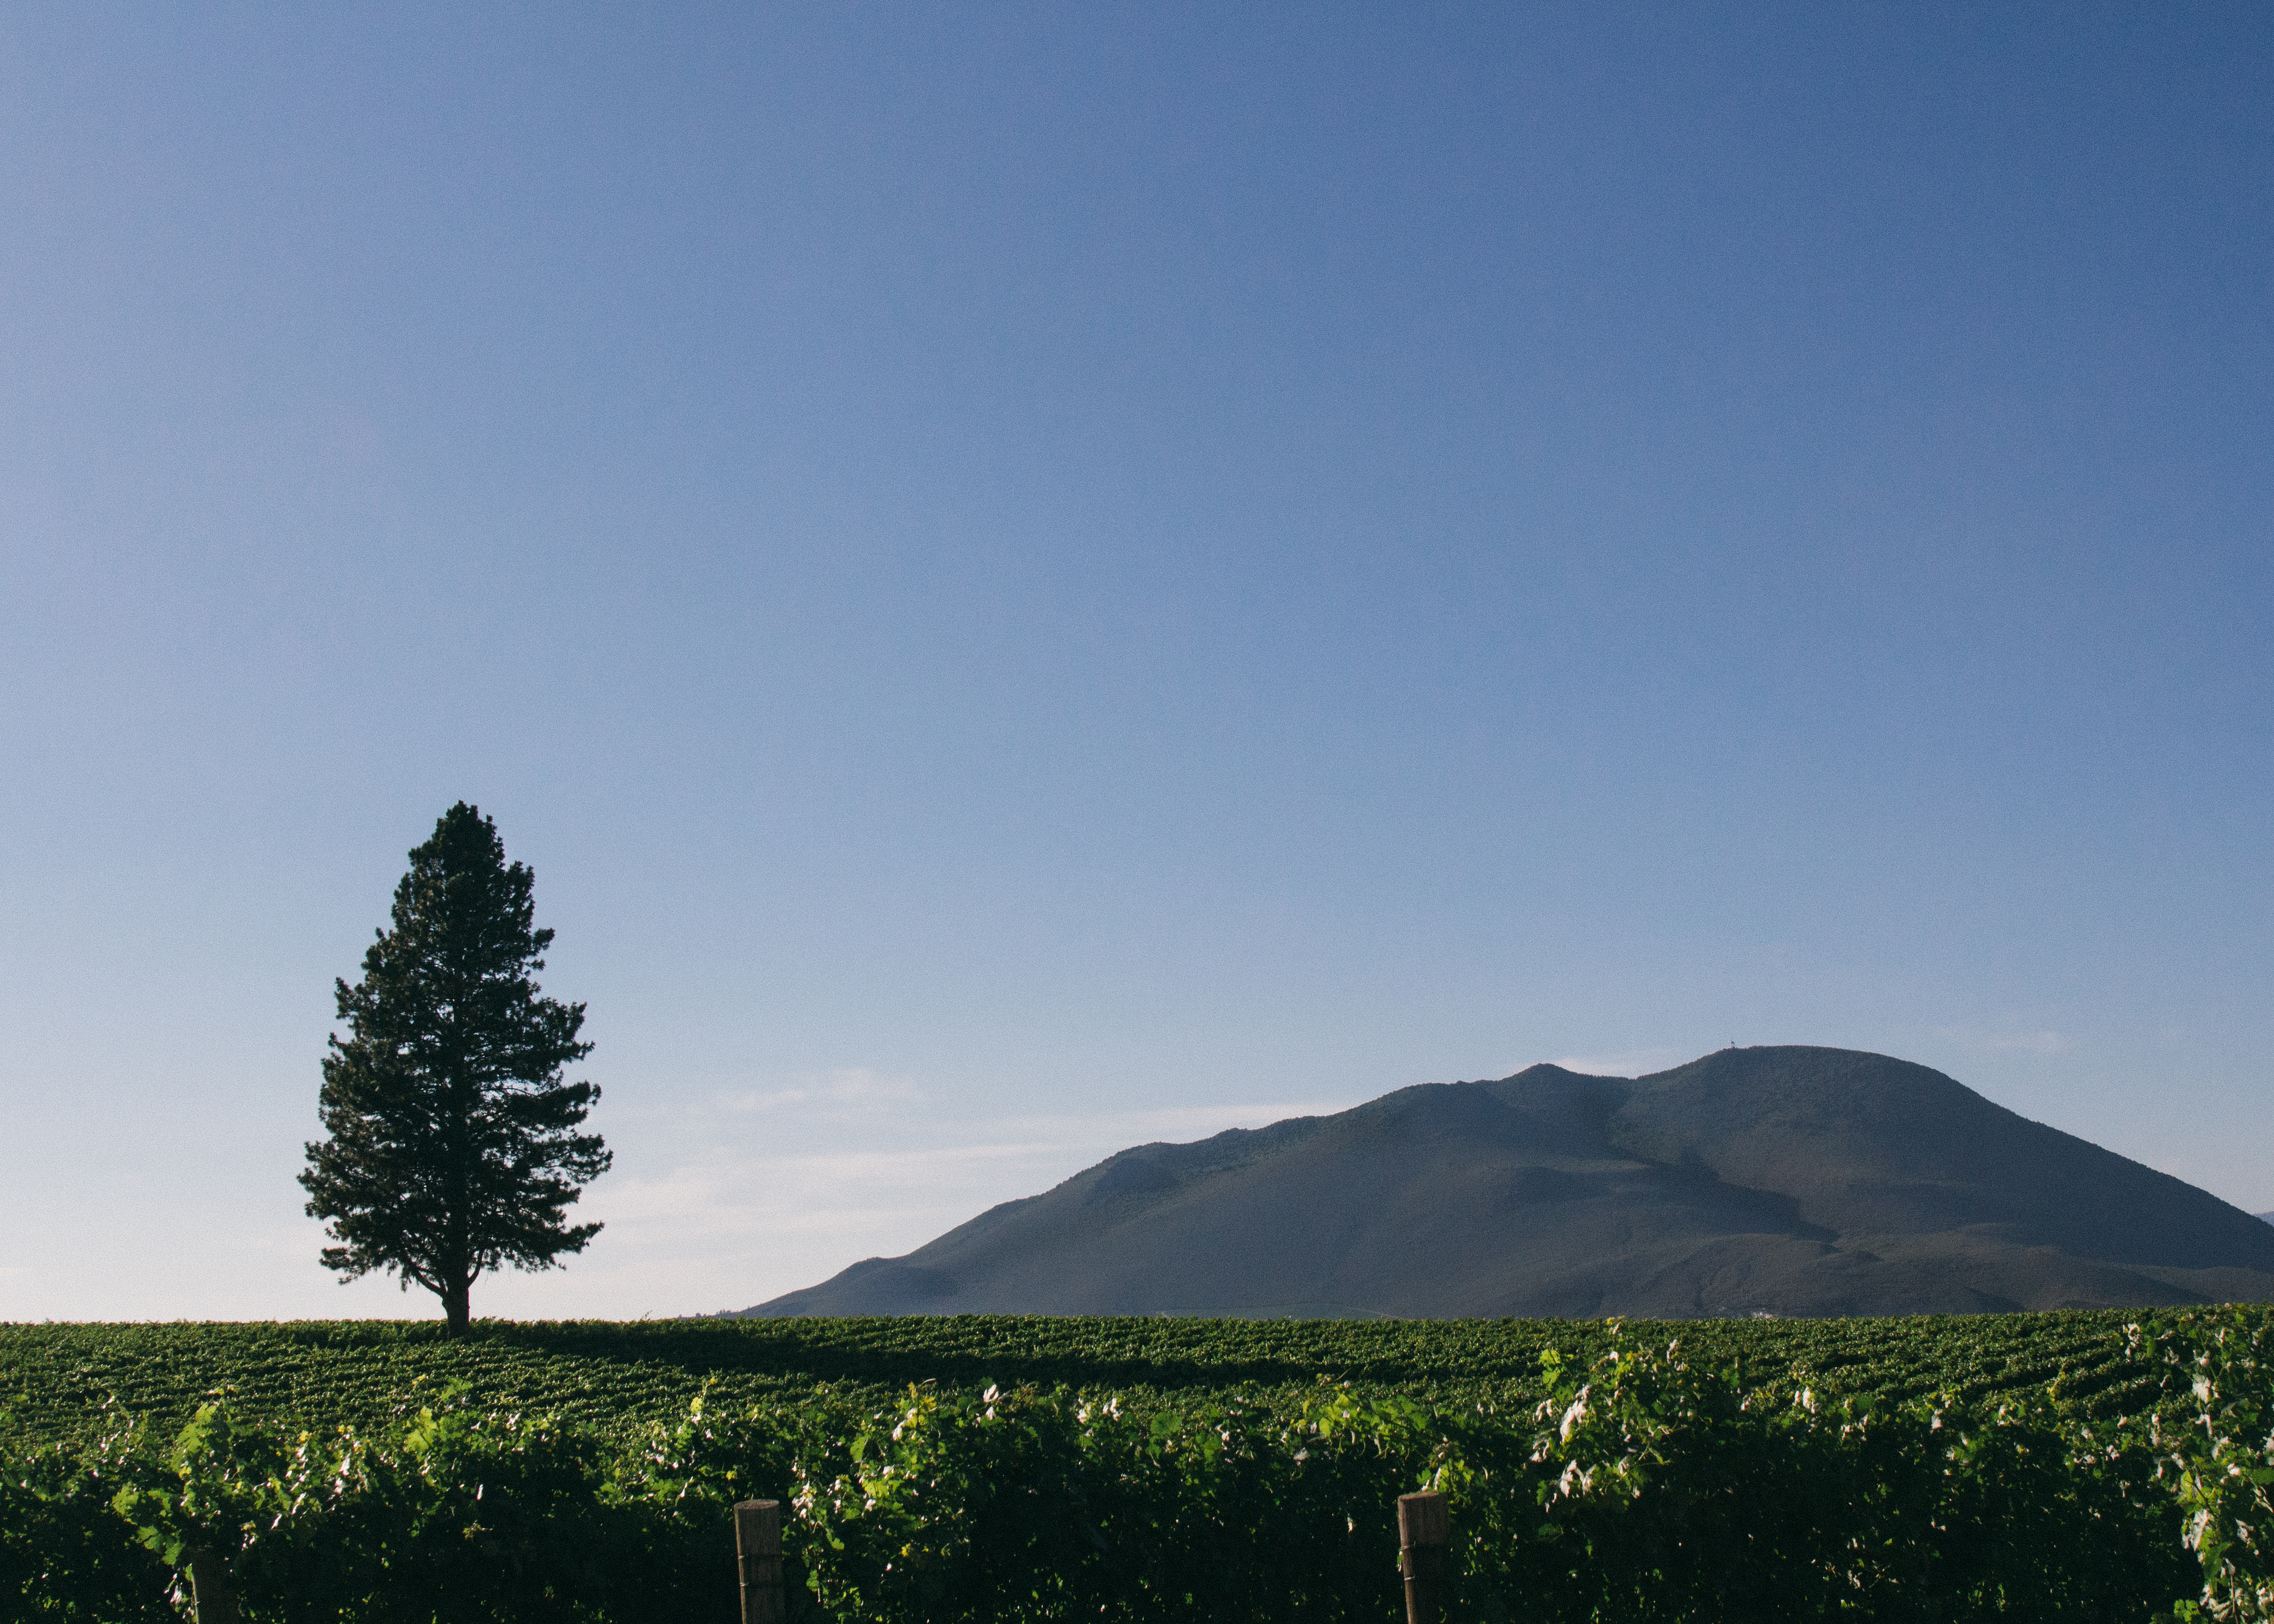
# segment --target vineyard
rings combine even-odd
[[[842,1393],[896,1394],[911,1384],[1171,1393],[1304,1389],[1322,1379],[1442,1403],[1478,1398],[1519,1402],[1537,1395],[1544,1349],[1585,1361],[1608,1343],[1605,1324],[1587,1321],[1102,1320],[971,1316],[864,1320],[480,1323],[466,1342],[447,1342],[434,1322],[360,1321],[196,1325],[0,1327],[0,1423],[42,1440],[79,1437],[103,1425],[109,1405],[176,1426],[209,1399],[224,1396],[240,1416],[312,1426],[377,1423],[414,1395],[460,1382],[481,1406],[547,1412],[605,1431],[676,1417],[708,1382],[719,1406],[774,1401],[824,1385]],[[1840,1391],[1901,1400],[1945,1390],[1968,1401],[2040,1391],[2049,1384],[2107,1416],[2144,1410],[2157,1379],[2127,1356],[2123,1312],[1895,1319],[1628,1322],[1629,1338],[1660,1345],[1679,1338],[1694,1360],[1777,1375],[1798,1365]]]
[[[1427,1485],[1452,1499],[1462,1619],[2062,1618],[2269,1617],[2274,1467],[2274,1320],[2261,1308],[2131,1316],[2097,1312],[1879,1320],[1372,1322],[987,1318],[483,1325],[456,1343],[425,1323],[0,1327],[0,1599],[29,1618],[168,1619],[196,1551],[230,1565],[250,1619],[729,1619],[734,1613],[728,1510],[738,1498],[785,1501],[794,1616],[821,1620],[1396,1618],[1394,1497]]]

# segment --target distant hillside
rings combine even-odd
[[[997,1207],[903,1258],[867,1259],[825,1282],[744,1311],[760,1316],[985,1312],[1283,1316],[1653,1316],[1892,1314],[2274,1299],[2274,1227],[2187,1184],[1995,1105],[1937,1071],[1884,1056],[1825,1048],[1728,1049],[1640,1079],[1592,1077],[1543,1064],[1502,1080],[1407,1087],[1341,1114],[1123,1151],[1044,1193]]]

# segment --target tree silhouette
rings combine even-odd
[[[533,929],[532,871],[506,859],[494,823],[463,801],[444,814],[395,891],[391,922],[365,953],[360,983],[336,982],[337,1013],[349,1035],[332,1035],[323,1064],[319,1112],[328,1139],[306,1145],[306,1212],[328,1221],[322,1261],[346,1280],[388,1268],[442,1298],[449,1337],[466,1334],[473,1279],[504,1264],[535,1271],[584,1247],[600,1224],[567,1225],[564,1214],[613,1158],[599,1135],[576,1132],[601,1093],[594,1083],[561,1081],[562,1070],[591,1050],[579,1037],[585,1007],[544,997],[532,977],[554,932]]]

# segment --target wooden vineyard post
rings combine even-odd
[[[1400,1565],[1404,1577],[1407,1624],[1439,1624],[1443,1604],[1449,1552],[1449,1518],[1448,1500],[1442,1493],[1423,1492],[1401,1496],[1396,1504],[1401,1549]]]
[[[779,1503],[772,1500],[739,1502],[734,1507],[741,1595],[741,1624],[784,1624]]]
[[[187,1552],[192,1614],[197,1624],[241,1624],[242,1615],[228,1568],[226,1557],[202,1546]]]

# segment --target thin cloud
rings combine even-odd
[[[2049,1030],[2036,1033],[1993,1036],[1984,1040],[1984,1046],[1999,1052],[2021,1052],[2048,1056],[2068,1052],[2075,1047],[2074,1041],[2063,1034]]]
[[[1287,1119],[1332,1114],[1350,1108],[1356,1101],[1337,1101],[1178,1107],[1127,1112],[1030,1116],[1005,1118],[1000,1125],[1008,1131],[1060,1144],[1102,1144],[1110,1141],[1115,1149],[1142,1143],[1189,1141],[1207,1138],[1231,1129],[1258,1128]]]
[[[2077,1047],[2074,1039],[2052,1029],[2031,1032],[1985,1032],[1977,1028],[1946,1027],[1936,1029],[1937,1035],[1984,1052],[2003,1054],[2028,1054],[2048,1056],[2071,1052]]]
[[[754,1090],[726,1094],[715,1102],[716,1107],[736,1112],[751,1113],[808,1106],[847,1109],[877,1109],[922,1099],[922,1094],[911,1075],[882,1073],[864,1068],[840,1068],[803,1077],[792,1086],[767,1090]]]
[[[1670,1047],[1660,1046],[1606,1054],[1566,1056],[1549,1062],[1563,1069],[1585,1074],[1619,1077],[1638,1077],[1667,1069],[1681,1062],[1681,1052]]]

